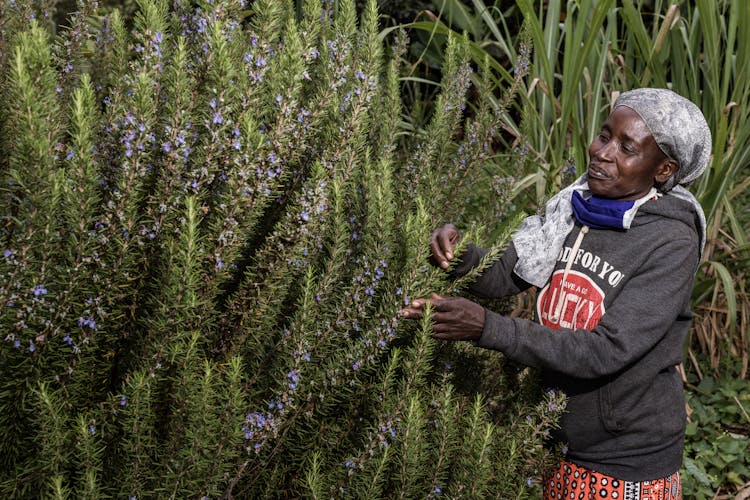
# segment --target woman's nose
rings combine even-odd
[[[616,152],[618,147],[614,140],[610,140],[600,145],[600,147],[593,149],[594,157],[600,160],[607,161],[611,161],[612,157]]]

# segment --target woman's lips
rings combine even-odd
[[[602,169],[595,164],[590,163],[588,167],[588,176],[591,178],[604,180],[610,178],[606,171]]]

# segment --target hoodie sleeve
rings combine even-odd
[[[484,331],[475,345],[501,351],[510,358],[526,365],[559,372],[579,378],[595,378],[615,373],[642,357],[668,334],[679,321],[688,325],[690,320],[689,304],[698,253],[697,246],[693,240],[677,239],[664,244],[649,256],[636,274],[625,285],[593,330],[552,329],[526,319],[506,317],[487,310]],[[664,360],[674,364],[679,363],[680,348],[683,338],[672,339],[677,346],[674,360]]]
[[[518,294],[532,286],[516,275],[513,271],[518,258],[514,245],[511,243],[500,259],[487,269],[473,282],[468,286],[471,292],[484,298],[498,298]],[[477,247],[473,244],[469,244],[466,251],[462,255],[458,264],[451,273],[451,278],[455,279],[465,275],[478,265],[482,257],[486,254],[487,250]]]

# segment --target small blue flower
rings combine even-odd
[[[42,295],[46,295],[48,292],[46,288],[42,285],[37,285],[32,289],[35,297],[38,297]]]

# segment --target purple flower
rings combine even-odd
[[[125,395],[122,395],[120,401],[120,406],[122,407],[126,406],[127,402],[126,397]]]
[[[38,297],[42,295],[46,295],[48,292],[46,288],[42,285],[37,285],[32,289],[35,297]]]
[[[299,376],[297,372],[293,370],[287,374],[287,378],[289,379],[289,386],[292,390],[296,389],[297,385],[299,381]]]
[[[89,316],[85,318],[81,317],[78,318],[78,325],[81,326],[86,326],[92,329],[96,329],[96,324],[93,318],[94,317]]]
[[[10,257],[15,253],[15,251],[11,249],[6,249],[3,254],[5,258],[9,258]]]

